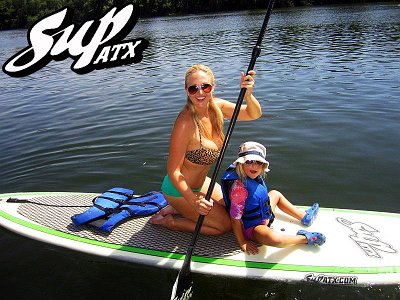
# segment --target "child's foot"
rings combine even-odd
[[[310,208],[306,210],[306,213],[304,217],[302,218],[301,223],[306,226],[311,226],[317,215],[319,210],[319,205],[318,203],[314,203]]]
[[[326,238],[322,233],[316,232],[310,232],[303,230],[299,230],[297,233],[297,235],[303,235],[305,236],[307,240],[307,244],[316,246],[317,245],[321,246],[322,245],[325,243],[326,239]]]

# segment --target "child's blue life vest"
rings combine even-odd
[[[270,219],[268,226],[270,226],[275,218],[270,206],[270,200],[268,194],[268,189],[262,177],[258,176],[255,180],[247,177],[244,183],[248,193],[248,196],[245,202],[244,211],[241,219],[245,229],[259,225],[262,221]],[[240,179],[235,170],[235,165],[230,165],[221,178],[221,182],[222,190],[227,212],[229,213],[231,204],[230,193],[230,189],[235,181]]]
[[[138,196],[134,195],[134,191],[129,189],[121,188],[113,188],[93,199],[93,206],[81,214],[77,214],[71,217],[74,224],[78,226],[90,223],[90,225],[96,226],[101,230],[108,232],[110,232],[120,223],[134,217],[142,217],[154,214],[160,210],[168,204],[162,193],[158,192],[150,192],[144,195]]]
[[[134,191],[130,189],[116,187],[109,190],[103,193],[97,197],[93,199],[93,206],[81,214],[77,214],[71,217],[74,224],[78,226],[83,225],[102,218],[106,216],[111,214],[115,209],[119,207],[134,196]]]

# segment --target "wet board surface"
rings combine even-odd
[[[197,242],[191,266],[192,272],[221,276],[231,276],[265,280],[292,281],[310,281],[334,285],[366,286],[372,284],[400,284],[400,240],[397,235],[400,230],[400,214],[392,213],[326,208],[320,208],[319,215],[311,227],[305,228],[296,220],[278,211],[272,229],[287,234],[294,234],[301,229],[323,232],[326,236],[326,243],[321,247],[302,245],[285,248],[280,248],[261,246],[259,255],[246,255],[239,248],[232,232],[218,237],[201,236]],[[40,241],[82,252],[140,264],[179,270],[182,265],[192,234],[172,231],[149,223],[149,217],[132,219],[118,226],[109,234],[102,232],[91,225],[75,226],[69,217],[88,209],[79,206],[90,205],[97,194],[89,193],[35,192],[28,193],[0,194],[0,225],[13,232]],[[10,203],[6,200],[10,198],[24,199],[43,204],[19,203]]]

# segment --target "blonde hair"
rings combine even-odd
[[[215,102],[212,96],[209,104],[210,120],[213,128],[222,141],[225,136],[224,134],[223,129],[224,118],[222,112]],[[192,74],[196,72],[201,71],[207,74],[210,78],[210,84],[214,86],[215,84],[215,78],[213,73],[211,69],[207,66],[200,64],[195,64],[189,68],[186,72],[185,77],[185,88],[187,88],[187,83],[188,77]],[[187,102],[184,109],[186,109],[190,111],[192,115],[193,120],[200,126],[199,130],[203,133],[203,135],[210,139],[212,138],[212,132],[208,132],[208,131],[205,127],[200,121],[196,113],[195,108],[189,97],[187,97]]]

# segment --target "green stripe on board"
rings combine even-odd
[[[326,266],[295,265],[249,261],[243,261],[227,259],[213,258],[193,256],[192,261],[204,263],[228,266],[252,268],[261,269],[265,269],[285,271],[311,272],[322,273],[329,273],[358,274],[371,274],[394,273],[400,273],[400,266],[369,267],[348,267]]]
[[[394,273],[400,273],[400,266],[365,267],[348,267],[326,266],[320,266],[298,265],[260,262],[235,260],[222,258],[215,258],[199,256],[193,256],[192,261],[201,263],[244,268],[250,268],[289,271],[325,273],[360,274],[371,274]],[[164,251],[139,248],[131,246],[108,243],[77,236],[39,225],[20,219],[5,212],[0,209],[0,216],[8,220],[28,228],[55,236],[96,246],[128,252],[172,259],[183,260],[185,255],[177,253],[172,253]],[[36,193],[14,194],[8,194],[0,195],[0,198],[20,196],[25,195],[27,196],[55,194],[60,195],[60,193],[53,193]],[[388,214],[389,216],[393,216],[399,217],[399,214]],[[367,211],[362,213],[373,213]],[[348,210],[350,213],[355,211]],[[67,194],[74,194],[72,193],[64,193]],[[387,214],[382,212],[381,214]]]

